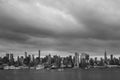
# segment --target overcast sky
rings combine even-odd
[[[63,52],[86,52],[87,52],[92,55],[103,55],[106,48],[108,52],[108,54],[120,54],[120,0],[0,0],[0,52],[11,52],[15,51],[17,52],[29,50],[32,51],[36,51],[39,49],[46,51],[58,51],[62,52],[58,54],[67,54]]]

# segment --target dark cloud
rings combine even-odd
[[[42,1],[34,0],[36,1],[28,0],[15,0],[11,0],[6,3],[5,2],[7,1],[2,1],[0,7],[0,43],[4,42],[4,44],[0,44],[6,46],[12,42],[15,42],[16,45],[12,46],[13,48],[18,49],[23,49],[27,48],[34,49],[40,49],[38,48],[45,49],[53,49],[67,51],[76,51],[84,51],[97,52],[102,51],[106,48],[116,48],[120,47],[119,42],[120,44],[120,35],[119,37],[120,31],[120,25],[118,21],[120,15],[116,14],[120,12],[115,13],[113,13],[119,9],[117,7],[112,4],[113,8],[109,8],[108,6],[111,5],[112,1],[108,2],[110,3],[106,3],[106,1],[102,0],[101,2],[92,0],[89,4],[86,0],[77,3],[77,1],[70,0],[70,2],[66,2],[65,0],[60,1],[56,1],[56,3],[54,3],[50,1]],[[98,4],[99,2],[99,6],[95,8],[95,4]],[[108,8],[105,12],[106,9],[104,8]],[[105,4],[101,3],[104,2]],[[6,41],[7,44],[5,44]],[[3,50],[5,49],[0,49]]]
[[[3,39],[8,41],[19,42],[17,43],[21,42],[25,42],[30,38],[24,34],[17,33],[11,32],[7,30],[0,30],[0,39]]]

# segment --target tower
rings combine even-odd
[[[38,54],[39,59],[40,59],[40,55],[41,51],[39,49]]]
[[[49,53],[48,58],[48,64],[51,65],[51,55]]]
[[[105,49],[104,58],[105,62],[107,59],[107,53]]]
[[[12,52],[10,55],[10,64],[13,65],[14,63],[14,58]]]
[[[79,53],[75,52],[75,62],[74,66],[78,68],[79,66]]]
[[[113,54],[111,54],[110,57],[111,60],[113,60]]]
[[[27,52],[25,52],[25,58],[27,58]]]
[[[32,61],[34,62],[35,61],[34,54],[32,56]]]
[[[9,61],[9,53],[6,53],[6,57]]]
[[[13,54],[11,52],[10,56],[10,60],[14,59],[13,58]]]
[[[107,64],[107,53],[105,49],[104,58],[104,63]]]

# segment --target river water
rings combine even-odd
[[[78,69],[74,70],[70,69],[71,70],[67,70],[61,71],[63,72],[52,70],[48,71],[44,71],[28,70],[0,70],[0,80],[120,80],[120,69],[94,69],[84,70]]]

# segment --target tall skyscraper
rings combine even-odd
[[[6,56],[9,61],[9,53],[6,53]]]
[[[81,64],[85,64],[88,63],[89,59],[89,55],[86,53],[81,53],[80,60],[81,60]]]
[[[32,56],[32,61],[34,62],[35,61],[34,54]]]
[[[107,53],[105,49],[104,58],[105,62],[107,62]]]
[[[75,62],[74,66],[77,67],[79,67],[79,53],[75,52]]]
[[[13,54],[10,54],[10,60],[14,59],[13,58]]]
[[[19,56],[17,56],[17,57],[17,61],[19,64],[20,60]]]
[[[48,58],[48,64],[51,65],[51,55],[49,53]]]
[[[38,54],[39,60],[40,58],[41,51],[39,49]]]
[[[94,64],[97,65],[97,61],[98,63],[97,58],[97,57],[95,57]]]
[[[28,55],[30,61],[31,63],[31,55]]]
[[[97,62],[97,57],[95,57],[95,62]]]
[[[113,60],[113,54],[111,54],[110,57],[111,60]]]
[[[120,56],[119,58],[119,65],[120,63]]]
[[[27,58],[27,52],[25,52],[25,58]]]
[[[14,63],[14,59],[13,54],[10,54],[10,62],[12,66]]]

